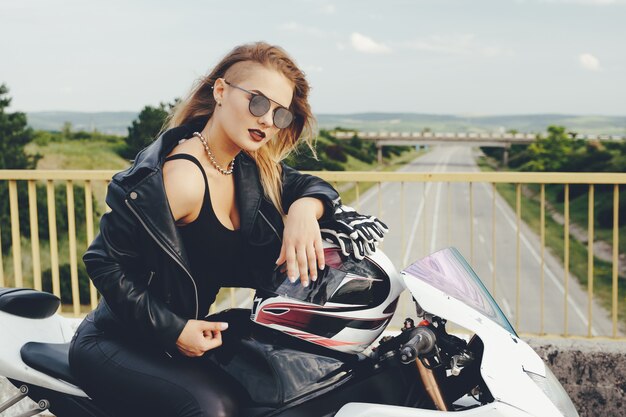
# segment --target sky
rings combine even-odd
[[[163,0],[0,0],[0,83],[8,84],[14,111],[138,111],[146,105],[156,105],[185,95],[195,80],[205,74],[236,44],[262,40],[282,46],[305,72],[312,87],[310,102],[315,113],[399,112],[468,115],[495,115],[551,113],[585,115],[626,115],[626,0],[267,0],[263,1]]]

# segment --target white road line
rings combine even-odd
[[[429,182],[426,186],[424,192],[424,198],[420,202],[411,231],[405,252],[402,262],[402,265],[407,265],[408,261],[412,248],[413,243],[415,239],[417,229],[419,222],[421,219],[421,214],[424,209],[426,200],[431,188],[433,183]],[[434,172],[440,171],[442,167],[448,162],[450,158],[449,155],[446,161],[439,162],[435,167]]]
[[[243,300],[237,305],[237,308],[247,308],[251,307],[253,295],[256,292],[248,290],[249,293],[248,296],[244,296]],[[242,291],[247,291],[244,289],[239,289]]]
[[[510,226],[511,226],[515,232],[517,229],[516,221],[511,216],[504,208],[501,201],[497,200],[496,204],[499,210],[504,216]],[[522,241],[536,261],[540,263],[541,259],[539,255],[530,243],[523,232],[519,234]],[[565,292],[564,288],[550,268],[549,266],[544,264],[548,276],[563,296]],[[584,323],[588,325],[588,319],[582,312],[574,301],[570,296],[572,294],[568,294],[568,302],[572,307],[575,312]],[[482,183],[486,191],[490,193],[490,191],[486,184]],[[592,334],[597,335],[596,329],[592,326]]]
[[[440,181],[438,184],[435,200],[435,204],[433,220],[432,225],[431,236],[431,240],[429,249],[429,253],[434,253],[436,246],[437,233],[439,212],[439,207],[441,200],[440,196],[441,196],[442,183]],[[449,152],[443,163],[440,167],[442,168],[446,166],[449,162],[453,154]]]
[[[424,198],[420,202],[411,231],[407,245],[402,263],[402,265],[407,266],[408,261],[412,248],[413,243],[415,238],[418,225],[421,218],[421,214],[424,209],[426,196],[430,189],[431,183],[427,184],[424,194]]]
[[[366,203],[377,194],[378,187],[376,186],[375,186],[368,190],[364,196],[360,198],[359,204],[362,206]],[[380,188],[380,193],[382,194],[385,189],[393,183],[383,183]],[[356,205],[356,201],[354,204]]]
[[[252,300],[251,299],[247,299],[243,301],[236,307],[239,308],[250,308],[252,304]]]
[[[484,244],[485,242],[485,240],[483,236],[481,236],[483,235],[479,233],[478,236],[478,238],[481,244]]]
[[[488,261],[488,266],[491,272],[495,271],[494,270],[493,263],[490,261]]]
[[[442,183],[440,182],[437,187],[436,197],[435,198],[436,202],[435,203],[434,214],[432,224],[431,238],[429,250],[429,253],[433,253],[435,251],[435,247],[437,235],[437,229],[439,213],[440,195],[441,193]]]
[[[376,191],[378,187],[376,186],[372,188],[366,191],[366,192],[359,200],[359,205],[361,206],[368,202],[370,199],[374,197],[377,193]],[[386,188],[396,183],[382,183],[380,190],[381,195]],[[419,155],[416,159],[420,159],[423,155]],[[401,169],[399,172],[405,172],[406,170]],[[354,205],[356,205],[357,204],[355,200]],[[411,172],[413,171],[409,171],[407,172]]]

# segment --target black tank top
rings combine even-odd
[[[205,172],[200,163],[196,158],[188,154],[176,154],[164,159],[168,161],[178,159],[186,159],[196,164],[202,173],[205,183],[205,191],[202,206],[198,217],[192,222],[183,226],[178,226],[190,262],[191,272],[195,280],[198,292],[199,310],[200,314],[208,314],[208,310],[220,288],[234,286],[235,278],[241,269],[241,254],[243,250],[243,244],[240,231],[228,229],[219,221],[212,207],[208,181]],[[214,195],[214,199],[220,197]]]

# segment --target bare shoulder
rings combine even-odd
[[[189,160],[181,159],[167,161],[163,166],[163,177],[165,189],[171,212],[176,222],[180,224],[188,223],[197,217],[202,205],[205,187],[203,175],[198,166]],[[192,155],[198,159],[196,152],[195,146],[187,141],[177,146],[169,156],[184,153]]]

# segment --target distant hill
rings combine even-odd
[[[84,130],[85,131],[92,131],[97,130],[102,133],[118,135],[128,135],[127,129],[131,124],[134,119],[138,116],[139,112],[92,112],[47,111],[45,112],[31,112],[27,113],[28,124],[35,129],[41,130],[60,131],[65,122],[70,122],[74,131]]]
[[[505,131],[514,129],[520,132],[529,133],[545,132],[547,127],[551,125],[558,125],[565,126],[568,130],[582,133],[626,135],[626,116],[587,116],[552,114],[489,116],[466,116],[402,113],[360,113],[356,114],[336,115],[323,114],[318,116],[319,127],[328,129],[338,127],[358,129],[362,131],[383,131],[394,132],[417,131],[428,128],[436,132],[473,132],[480,133]]]
[[[552,114],[522,115],[488,116],[465,116],[407,113],[358,113],[354,114],[317,114],[319,128],[331,129],[340,126],[341,127],[366,131],[420,131],[425,128],[440,132],[494,132],[513,129],[523,132],[544,132],[549,125],[561,125],[572,131],[582,133],[626,135],[626,116],[591,116]],[[29,123],[34,129],[49,130],[61,130],[64,122],[69,121],[75,130],[98,131],[109,134],[126,135],[128,127],[137,116],[139,112],[99,112],[95,113],[75,112],[54,112],[33,112],[27,114]]]

